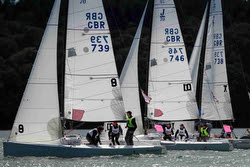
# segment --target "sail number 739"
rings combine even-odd
[[[108,52],[109,50],[108,39],[107,41],[108,36],[92,36],[91,35],[90,40],[92,44],[90,45],[94,48],[92,48],[92,52],[96,51],[101,52]]]
[[[182,52],[183,48],[169,48],[168,52],[170,57],[170,61],[172,62],[175,61],[184,61],[184,59],[183,50]]]

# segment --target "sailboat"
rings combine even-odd
[[[207,36],[206,44],[205,57],[203,76],[202,92],[201,115],[202,120],[218,121],[229,120],[234,120],[234,118],[231,104],[229,86],[227,76],[226,65],[225,48],[224,44],[223,21],[223,15],[222,11],[221,0],[211,0]],[[235,148],[250,148],[250,139],[230,139],[230,142],[233,143]]]
[[[67,31],[65,71],[65,118],[80,121],[97,122],[124,120],[125,116],[123,102],[117,73],[114,58],[110,34],[102,2],[101,0],[83,0],[77,1],[73,0],[69,0],[68,21]],[[62,131],[59,110],[57,83],[57,35],[60,4],[61,0],[55,0],[55,2],[41,43],[27,84],[16,117],[10,136],[7,142],[3,142],[4,156],[40,156],[71,157],[82,157],[106,155],[120,155],[143,154],[157,154],[162,152],[162,148],[158,146],[117,146],[101,145],[97,147],[89,145],[81,144],[74,145],[61,143]]]
[[[155,0],[154,7],[153,19],[150,54],[149,73],[148,94],[152,99],[148,107],[148,118],[152,120],[161,121],[174,121],[195,120],[199,119],[199,114],[194,92],[193,81],[190,74],[190,68],[188,62],[184,43],[179,24],[174,2],[173,0]],[[171,141],[161,141],[161,145],[170,150],[224,150],[232,150],[233,148],[229,142],[196,142],[190,141],[186,142],[178,141],[173,142]]]

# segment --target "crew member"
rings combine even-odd
[[[210,132],[209,129],[208,129],[206,124],[204,123],[201,128],[200,131],[200,139],[204,141],[204,142],[208,142],[206,141],[208,140],[210,136]]]
[[[175,139],[177,139],[177,135],[179,134],[180,140],[182,140],[184,136],[186,140],[189,138],[188,132],[187,131],[183,124],[181,124],[179,129],[176,131],[175,135]]]
[[[116,123],[118,122],[113,122],[113,123],[110,127],[110,129],[108,133],[109,139],[111,139],[114,146],[116,141],[117,145],[120,145],[119,140],[118,142],[120,135],[123,135],[123,132],[121,126]]]
[[[129,145],[133,145],[133,136],[135,131],[137,127],[136,121],[134,117],[133,118],[132,113],[133,112],[129,111],[125,114],[127,114],[127,126],[126,124],[125,128],[128,128],[125,138],[126,144]]]
[[[172,141],[172,136],[170,135],[174,135],[173,129],[171,128],[171,124],[169,123],[166,124],[168,125],[163,126],[163,133],[164,135],[163,139],[166,140]]]
[[[98,143],[98,141],[101,146],[100,136],[104,128],[102,126],[98,126],[98,127],[91,130],[87,133],[86,138],[88,141],[90,145],[95,145],[96,147]]]

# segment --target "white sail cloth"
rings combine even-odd
[[[120,77],[121,86],[122,94],[124,102],[125,110],[127,111],[131,111],[136,119],[137,127],[136,134],[143,134],[143,124],[141,110],[139,94],[139,90],[138,67],[138,53],[141,34],[143,23],[148,4],[148,0],[144,10],[144,11],[137,30],[135,36],[125,63]]]
[[[58,21],[60,5],[61,0],[55,0],[55,2],[42,39],[35,61],[20,104],[13,126],[9,140],[12,141],[25,143],[46,142],[58,139],[61,137],[61,129],[59,111],[58,93],[57,84],[57,43]]]
[[[208,4],[207,4],[203,17],[199,30],[197,36],[193,49],[190,59],[189,64],[190,69],[191,73],[191,77],[194,89],[194,92],[196,92],[198,76],[199,65],[201,53],[203,41],[204,33],[206,22],[208,6]]]
[[[66,50],[65,73],[65,118],[81,121],[95,122],[116,121],[125,120],[125,112],[120,87],[113,50],[110,33],[103,5],[102,0],[83,0],[79,1],[73,0],[69,0],[67,33]]]
[[[185,47],[179,24],[174,2],[171,0],[155,0],[154,5],[152,29],[150,54],[149,71],[149,77],[148,94],[152,99],[148,107],[148,118],[155,120],[162,120],[166,121],[198,119],[199,115],[195,98],[187,59]]]
[[[202,113],[201,118],[208,120],[232,120],[233,116],[230,97],[227,77],[226,66],[226,61],[224,45],[223,20],[223,15],[222,11],[221,0],[211,0],[210,9],[209,21],[208,26],[206,47],[204,67],[202,91],[202,107],[201,111]]]

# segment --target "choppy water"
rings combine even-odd
[[[38,167],[83,167],[81,166],[110,167],[108,166],[116,167],[125,166],[142,167],[153,166],[151,167],[173,166],[207,167],[217,166],[216,167],[226,166],[249,167],[250,165],[250,150],[236,150],[229,152],[207,151],[169,151],[165,154],[159,155],[144,155],[122,156],[106,156],[87,158],[73,158],[69,159],[57,158],[44,158],[26,157],[22,158],[8,157],[3,157],[3,149],[2,142],[6,140],[8,136],[9,132],[4,131],[0,131],[0,167],[29,167],[33,166]],[[236,132],[238,135],[242,132]]]

